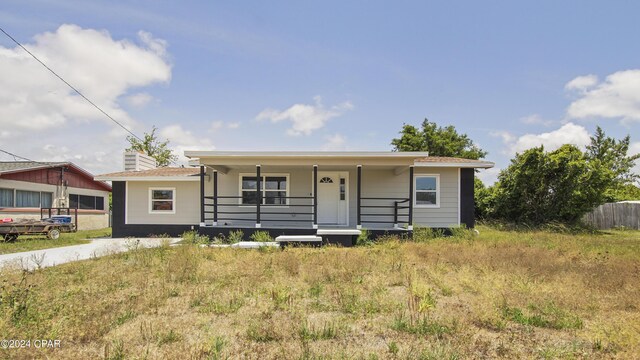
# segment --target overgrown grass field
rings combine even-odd
[[[62,349],[0,349],[0,358],[208,359],[229,358],[270,359],[340,358],[345,359],[588,358],[638,358],[640,354],[640,231],[617,231],[595,234],[563,234],[541,231],[518,232],[500,231],[484,227],[478,237],[467,234],[452,238],[419,237],[421,241],[400,241],[392,236],[370,246],[247,250],[228,248],[203,248],[192,245],[133,250],[126,253],[25,273],[6,271],[1,274],[0,305],[0,339],[61,339]]]
[[[6,242],[0,239],[0,255],[5,254],[36,250],[66,246],[84,244],[91,241],[86,239],[102,237],[111,237],[111,231],[110,227],[105,229],[93,230],[81,230],[75,233],[61,233],[59,238],[55,240],[48,239],[46,235],[20,235],[15,242]]]

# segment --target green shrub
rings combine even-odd
[[[194,231],[188,231],[183,233],[181,236],[183,243],[192,244],[206,244],[210,243],[210,239],[208,236],[199,234],[197,231],[193,230]]]
[[[231,244],[236,243],[243,241],[244,237],[244,232],[241,230],[234,230],[236,231],[231,231],[227,237],[226,236],[227,243]]]
[[[372,235],[369,230],[365,229],[362,229],[356,241],[356,245],[359,246],[365,246],[372,245],[374,242],[372,238]]]
[[[250,237],[251,240],[257,242],[269,242],[273,241],[273,239],[267,231],[255,231]]]

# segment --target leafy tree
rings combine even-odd
[[[603,191],[610,185],[614,176],[614,171],[608,169],[597,161],[590,161],[589,157],[573,145],[564,145],[553,152],[545,152],[543,147],[532,148],[516,156],[511,162],[510,166],[502,171],[493,191],[493,207],[490,215],[496,218],[513,222],[537,224],[555,221],[570,223],[577,221],[586,213],[607,199]]]
[[[474,187],[475,217],[478,219],[483,219],[487,218],[492,211],[494,204],[494,198],[493,193],[494,187],[487,187],[477,176],[474,180]]]
[[[138,151],[152,157],[156,160],[157,166],[161,167],[165,167],[175,162],[177,158],[168,147],[169,140],[160,141],[155,133],[157,129],[154,125],[150,134],[145,132],[145,133],[142,141],[137,138],[129,135],[126,140],[131,144],[127,151]]]
[[[612,191],[607,194],[610,199],[606,200],[614,202],[626,200],[640,200],[640,187],[633,184],[626,184],[618,186]]]
[[[640,180],[640,175],[633,173],[631,169],[635,166],[635,162],[640,158],[640,154],[629,156],[628,153],[630,141],[629,135],[619,141],[606,135],[603,130],[598,126],[595,133],[586,149],[586,157],[588,161],[597,163],[613,172],[614,176],[611,183],[605,191],[607,197],[607,201],[616,201],[625,196],[625,191],[633,191],[633,182]]]
[[[478,159],[486,157],[487,153],[474,144],[472,140],[465,134],[459,134],[453,126],[440,127],[435,123],[425,119],[422,124],[420,129],[412,125],[404,124],[400,133],[401,137],[392,139],[391,143],[394,147],[394,151],[427,151],[433,156],[459,157],[470,159]]]

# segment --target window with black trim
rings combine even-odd
[[[427,176],[415,176],[415,206],[420,207],[437,207],[439,204],[439,176],[435,175],[431,175]]]
[[[100,196],[81,195],[75,194],[69,194],[69,207],[74,208],[90,210],[104,210],[104,197]]]
[[[288,205],[288,175],[263,175],[261,179],[262,204],[273,205]],[[240,184],[242,197],[241,204],[246,205],[256,205],[258,201],[257,198],[257,176],[241,176]]]

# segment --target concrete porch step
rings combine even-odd
[[[351,236],[355,235],[357,236],[361,234],[361,230],[353,229],[318,229],[317,231],[317,235],[344,235]]]
[[[276,236],[275,241],[279,243],[295,242],[300,243],[322,243],[322,237],[313,235],[281,235],[277,237]]]

